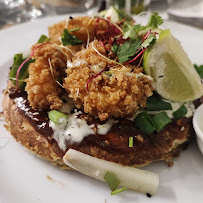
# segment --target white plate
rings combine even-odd
[[[203,158],[195,142],[191,143],[187,150],[183,151],[180,157],[176,158],[174,167],[168,168],[166,164],[161,162],[148,165],[145,169],[158,173],[160,176],[160,185],[157,194],[149,199],[146,195],[129,190],[114,196],[110,196],[110,190],[106,183],[100,182],[73,171],[65,171],[53,166],[49,163],[41,159],[24,149],[20,144],[16,142],[4,128],[2,118],[0,121],[0,176],[0,203],[57,203],[77,202],[100,203],[116,203],[116,202],[143,203],[147,202],[154,203],[179,203],[194,202],[198,203],[203,202]],[[65,18],[63,16],[44,19],[33,23],[23,24],[0,32],[0,90],[6,87],[7,75],[12,62],[13,55],[28,50],[31,45],[35,43],[42,34],[47,34],[47,26]],[[183,46],[191,59],[193,63],[199,64],[203,63],[202,51],[203,43],[203,31],[172,22],[166,22],[165,27],[169,27],[174,35],[181,41]],[[0,93],[0,102],[1,104],[3,95]]]

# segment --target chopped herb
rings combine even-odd
[[[147,48],[150,44],[156,40],[156,37],[152,34],[151,34],[147,37],[148,38],[144,40],[141,46],[141,48]]]
[[[152,13],[149,19],[148,24],[149,27],[157,28],[159,25],[163,24],[163,19],[158,15],[159,14],[155,12],[153,13]]]
[[[77,45],[81,45],[83,42],[79,39],[73,35],[69,33],[70,32],[66,29],[63,30],[65,31],[63,31],[61,39],[64,46],[69,45],[74,45],[72,46]]]
[[[66,114],[60,112],[55,110],[51,110],[48,114],[49,119],[56,124],[60,124],[66,122],[67,122],[67,120],[68,118]]]
[[[115,190],[111,192],[111,195],[114,195],[124,191],[128,188],[124,187],[122,188],[120,188]]]
[[[49,42],[50,41],[50,37],[49,39],[46,35],[41,35],[41,36],[38,41],[38,43],[42,43]]]
[[[107,172],[104,177],[104,178],[109,185],[112,191],[116,190],[116,188],[117,190],[120,183],[120,180],[117,178],[115,174],[111,172]]]
[[[129,137],[129,147],[133,147],[133,137]]]
[[[161,112],[153,116],[152,118],[155,128],[156,131],[158,132],[162,131],[164,127],[168,124],[172,122],[171,120],[166,113],[167,112],[162,111],[164,112]]]
[[[117,53],[118,57],[120,63],[126,62],[126,61],[130,60],[130,58],[136,54],[141,45],[142,41],[143,40],[134,39],[132,40],[127,40],[123,45],[119,47],[119,49]]]
[[[182,105],[181,106],[181,107],[174,112],[173,113],[174,118],[177,119],[184,117],[187,113],[187,109],[184,104]]]
[[[123,28],[124,36],[123,34],[123,39],[129,39],[127,38],[136,39],[139,37],[137,35],[139,31],[144,29],[144,26],[139,25],[141,24],[134,25],[128,24],[130,23],[125,23],[122,28]]]
[[[152,133],[153,131],[154,133],[155,128],[154,124],[151,118],[147,113],[146,111],[143,112],[137,115],[135,119],[134,118],[135,125],[144,133],[142,134],[148,135]]]
[[[115,44],[111,47],[111,51],[117,53],[119,49],[119,44]]]
[[[199,65],[199,66],[195,64],[194,63],[194,67],[199,75],[202,80],[203,78],[203,65]]]
[[[80,28],[75,28],[73,29],[68,31],[71,32],[72,32],[80,30]]]
[[[117,178],[115,174],[111,172],[107,172],[104,177],[104,178],[109,185],[111,189],[112,190],[111,195],[114,195],[126,190],[127,189],[126,187],[120,188],[118,188],[119,184],[120,184],[120,180]]]
[[[170,103],[168,102],[163,101],[160,96],[153,95],[153,96],[147,98],[147,106],[146,110],[149,111],[153,111],[168,110],[172,110],[172,107]]]
[[[23,54],[15,54],[14,57],[13,61],[12,68],[10,71],[9,75],[9,79],[13,82],[14,85],[16,85],[16,76],[18,69],[21,65],[26,59],[27,58],[23,58]],[[18,79],[19,80],[18,83],[18,87],[20,90],[24,90],[25,85],[26,83],[25,84],[24,80],[29,77],[27,76],[29,75],[28,70],[29,64],[34,62],[34,60],[30,59],[23,65],[23,66],[19,74]]]

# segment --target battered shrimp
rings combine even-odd
[[[131,72],[135,67],[131,65],[123,66],[124,65],[119,65],[114,61],[107,58],[107,52],[101,44],[97,41],[93,41],[90,45],[88,49],[78,52],[75,57],[71,61],[67,63],[67,76],[65,79],[64,86],[71,98],[73,98],[78,108],[84,109],[84,112],[93,115],[103,121],[112,116],[117,117],[123,117],[134,113],[141,107],[146,107],[146,98],[152,95],[153,88],[150,80],[142,74],[142,68],[138,68],[133,72]]]
[[[30,64],[29,69],[29,77],[26,81],[26,85],[25,89],[28,94],[28,99],[32,107],[36,108],[49,109],[49,108],[54,109],[59,109],[62,105],[62,101],[59,97],[62,91],[62,89],[56,81],[61,82],[65,75],[66,64],[67,58],[72,58],[71,53],[70,55],[66,55],[62,52],[57,47],[50,43],[51,44],[46,44],[39,47],[35,50],[33,57],[35,60],[35,62]]]

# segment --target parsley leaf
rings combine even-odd
[[[122,26],[124,27],[122,28],[124,33],[123,38],[124,39],[129,39],[127,38],[136,39],[138,36],[138,32],[143,29],[144,29],[144,26],[139,25],[141,24],[132,25],[128,23],[126,23]]]
[[[61,39],[64,46],[69,45],[74,45],[72,46],[77,45],[81,45],[83,42],[79,39],[73,35],[69,33],[70,32],[66,29],[63,30],[65,31],[63,31]]]
[[[25,62],[26,58],[23,58],[23,54],[15,54],[14,56],[14,60],[12,66],[12,67],[9,74],[9,79],[14,83],[12,84],[16,85],[16,77],[17,71],[19,67],[23,62],[24,60]],[[25,84],[27,84],[23,81],[27,78],[28,78],[29,73],[28,72],[28,68],[30,63],[34,62],[35,61],[31,59],[25,63],[21,69],[20,74],[19,72],[18,83],[18,88],[22,90],[24,90]]]
[[[117,190],[120,183],[119,179],[118,179],[114,173],[108,172],[107,172],[104,177],[104,178],[109,185],[112,191],[116,190],[116,188]]]
[[[159,14],[155,12],[153,13],[152,13],[150,17],[148,22],[148,26],[151,27],[156,28],[163,23],[163,19],[158,15]]]
[[[131,57],[135,55],[137,51],[140,47],[142,42],[142,40],[136,39],[131,39],[133,40],[128,40],[121,46],[120,46],[118,51],[117,54],[119,61],[119,63],[122,63],[128,61],[130,58]]]
[[[152,34],[150,34],[146,40],[143,40],[145,41],[141,44],[141,48],[146,48],[153,42],[155,41],[153,40],[156,40],[155,36]]]
[[[199,65],[199,66],[195,64],[194,63],[194,67],[199,75],[202,80],[203,78],[203,65]]]
[[[111,51],[117,53],[119,49],[119,44],[115,44],[111,47]]]

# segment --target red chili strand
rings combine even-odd
[[[140,56],[141,56],[141,55],[145,50],[144,48],[136,57],[129,61],[125,62],[125,64],[128,64],[134,61]]]
[[[150,31],[144,35],[142,42],[146,40],[149,36],[151,33],[151,28]]]
[[[103,70],[101,71],[90,79],[87,83],[86,90],[87,88],[87,92],[88,90],[89,92],[88,85],[92,80],[98,76],[103,72],[106,70]]]

